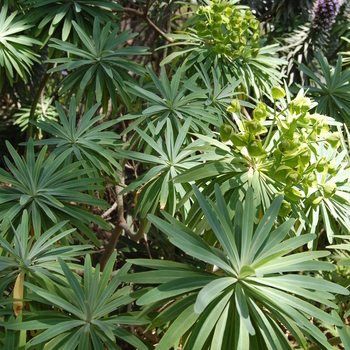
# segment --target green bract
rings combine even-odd
[[[344,177],[339,178],[339,169],[348,169],[345,157],[346,151],[336,146],[343,143],[341,133],[330,131],[329,125],[336,127],[340,130],[341,124],[336,122],[331,118],[310,112],[305,106],[314,107],[301,90],[295,98],[287,103],[282,99],[272,122],[263,121],[264,125],[255,118],[251,121],[238,122],[240,126],[240,133],[226,133],[234,146],[220,147],[214,139],[211,144],[225,153],[220,160],[210,161],[185,171],[176,177],[174,181],[179,183],[194,181],[203,188],[205,195],[213,199],[215,182],[223,188],[226,203],[231,209],[232,217],[234,214],[233,205],[238,198],[244,197],[249,187],[253,187],[255,195],[263,214],[269,207],[271,202],[277,193],[283,193],[286,201],[290,204],[291,210],[280,216],[282,221],[288,216],[296,217],[301,224],[296,227],[296,235],[305,232],[314,232],[320,213],[323,218],[329,241],[338,230],[332,217],[336,218],[346,230],[350,230],[350,206],[346,199],[349,195],[348,179]],[[202,212],[196,202],[188,213],[187,223],[192,228],[208,228],[208,222],[202,219]],[[262,119],[265,113],[263,104],[259,103],[254,113]],[[303,100],[297,114],[294,106]]]
[[[243,6],[235,5],[236,1],[228,2],[210,3],[211,6],[198,6],[197,15],[188,23],[196,23],[186,31],[179,34],[166,35],[180,45],[186,47],[175,50],[162,61],[162,65],[170,63],[181,56],[185,57],[181,68],[187,72],[192,71],[193,65],[203,63],[207,70],[211,67],[219,68],[222,73],[225,84],[238,77],[242,80],[241,90],[246,93],[255,95],[259,99],[264,92],[270,94],[270,87],[281,83],[278,67],[287,62],[276,57],[276,44],[263,47],[259,44],[259,23],[250,10]],[[244,16],[247,10],[249,15]]]
[[[280,99],[285,97],[285,90],[282,88],[277,86],[273,86],[271,89],[272,96],[274,100]]]

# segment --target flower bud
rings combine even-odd
[[[291,211],[291,207],[290,203],[289,203],[285,200],[283,200],[280,208],[278,214],[278,216],[283,217],[287,216],[290,212]]]
[[[240,40],[239,35],[233,32],[230,37],[231,38],[231,42],[235,44],[238,44]]]
[[[257,42],[260,38],[260,37],[259,33],[255,32],[252,36],[251,38],[252,42]]]
[[[316,210],[320,203],[321,203],[323,198],[319,192],[320,191],[317,191],[310,196],[308,200],[310,203],[311,207],[315,210]]]
[[[335,159],[332,159],[328,164],[328,174],[332,176],[332,177],[336,176],[337,172],[335,166]]]
[[[221,54],[225,54],[226,52],[226,46],[224,44],[220,43],[218,44],[216,44],[213,49],[216,53]]]
[[[335,183],[326,183],[321,185],[323,189],[325,199],[326,198],[331,198],[336,192],[337,187]]]
[[[305,176],[304,180],[308,186],[315,188],[317,187],[317,178],[315,174],[313,173],[309,173],[309,174]]]
[[[239,134],[241,135],[232,134],[230,138],[231,142],[237,147],[242,147],[247,146],[249,138],[249,134]]]
[[[301,163],[305,166],[310,162],[311,156],[311,152],[310,150],[306,150],[300,154],[300,159]]]
[[[257,30],[259,27],[259,21],[256,19],[252,19],[249,24],[250,26],[253,30]]]
[[[260,122],[266,120],[266,108],[265,110],[259,107],[258,107],[253,110],[253,115],[254,119],[255,119]]]
[[[233,100],[231,100],[230,105],[227,109],[228,112],[236,113],[240,111],[240,104],[238,99],[237,98]]]
[[[261,141],[253,139],[255,140],[250,141],[247,147],[248,152],[250,156],[255,157],[260,157],[264,155],[265,151],[262,147]]]
[[[246,121],[245,124],[245,128],[248,133],[255,136],[256,135],[262,134],[267,132],[267,129],[261,125],[258,121],[253,120],[251,121]]]
[[[285,94],[285,90],[281,87],[273,86],[271,89],[273,99],[275,100],[279,99],[284,98],[286,93]]]
[[[287,176],[292,170],[293,169],[289,167],[284,165],[282,165],[278,167],[274,173],[274,177],[275,177],[277,181],[284,182]]]
[[[226,124],[222,124],[220,127],[220,135],[221,139],[223,142],[227,142],[230,138],[233,133],[233,129],[231,125]]]
[[[233,11],[232,7],[228,6],[225,8],[225,15],[228,17],[230,17]]]
[[[289,199],[295,202],[299,202],[303,197],[302,193],[298,190],[295,189],[291,187],[286,187],[284,193],[285,191],[285,196]]]
[[[299,183],[300,179],[300,175],[295,171],[293,169],[286,177],[285,182],[287,186],[291,186]]]
[[[222,30],[223,29],[217,27],[213,28],[212,32],[212,36],[214,40],[219,41],[223,40],[222,31]]]
[[[278,145],[279,150],[283,153],[290,148],[291,144],[290,144],[289,140],[285,139]]]
[[[248,21],[249,20],[254,18],[254,16],[251,10],[247,9],[245,12],[245,17]]]
[[[326,173],[328,170],[328,163],[325,157],[320,158],[316,164],[316,171],[320,173]]]
[[[207,28],[206,23],[203,21],[198,21],[196,24],[196,28],[198,32],[199,33],[204,32]]]
[[[326,139],[329,144],[330,144],[333,149],[337,149],[340,145],[340,140],[341,140],[339,132],[335,132],[326,138]]]
[[[248,22],[245,20],[243,20],[240,25],[240,29],[243,34],[244,32],[248,27]]]
[[[215,13],[212,17],[212,19],[214,23],[214,25],[220,25],[222,22],[222,18],[220,14]]]

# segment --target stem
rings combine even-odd
[[[165,33],[147,16],[147,12],[142,12],[132,8],[126,8],[128,7],[124,8],[124,12],[126,13],[135,15],[143,19],[160,35],[166,40],[170,42],[171,43],[175,41],[171,38],[167,37]]]
[[[122,170],[117,170],[117,173],[120,179],[121,185],[116,185],[115,187],[117,196],[116,200],[117,214],[117,223],[115,227],[112,232],[110,239],[101,257],[100,262],[101,272],[103,270],[114,251],[120,235],[124,231],[132,240],[137,241],[143,237],[145,225],[145,219],[141,220],[139,229],[138,233],[134,233],[131,229],[127,224],[124,217],[124,204],[123,195],[120,195],[120,193],[125,187],[125,177],[124,175],[127,159],[124,158],[120,163]],[[128,149],[132,150],[136,149],[140,140],[139,136],[135,141]]]
[[[26,141],[28,141],[30,137],[34,136],[33,135],[33,124],[29,122],[36,119],[35,118],[35,113],[36,107],[41,96],[41,94],[47,82],[51,75],[49,74],[45,74],[36,92],[32,103],[31,108],[28,125],[26,135]]]
[[[100,260],[100,263],[101,271],[103,271],[110,257],[113,253],[116,245],[118,241],[119,237],[123,230],[123,229],[118,223],[114,229],[111,236],[109,241],[104,251]]]
[[[48,80],[53,74],[53,72],[49,74],[46,73],[44,76],[36,92],[32,103],[31,108],[28,124],[26,135],[26,141],[28,141],[30,137],[34,136],[33,135],[33,124],[29,122],[32,120],[35,120],[35,112],[37,104],[38,104],[39,98],[43,98],[43,92],[45,87]],[[53,67],[57,66],[57,62],[53,65],[49,65],[47,70],[48,70]],[[43,113],[45,116],[45,113],[43,109]]]
[[[272,131],[276,121],[276,100],[274,100],[274,117],[271,125],[267,136],[264,143],[263,148],[267,148],[266,147],[269,143],[272,135]]]
[[[150,0],[147,0],[146,3],[144,11],[144,15],[147,16],[148,12],[151,2]]]

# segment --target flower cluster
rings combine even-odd
[[[250,9],[241,9],[226,1],[215,0],[210,2],[210,6],[200,6],[196,14],[201,18],[196,24],[196,28],[198,36],[212,42],[216,53],[222,54],[226,54],[235,59],[243,55],[248,56],[257,57],[259,50],[259,46],[258,41],[260,37],[259,28],[260,24]]]
[[[330,149],[337,149],[340,145],[340,134],[336,132],[331,132],[327,122],[327,117],[316,113],[310,114],[311,103],[310,99],[304,96],[304,91],[300,90],[299,94],[279,113],[274,115],[272,125],[267,128],[261,124],[266,120],[267,114],[266,104],[259,103],[253,112],[253,119],[249,121],[240,121],[239,126],[240,133],[235,133],[232,127],[226,123],[220,127],[220,135],[223,142],[231,141],[235,150],[251,160],[251,168],[268,173],[270,177],[284,186],[284,193],[288,199],[294,201],[305,197],[309,197],[311,207],[317,206],[322,199],[332,197],[336,191],[336,183],[325,182],[325,178],[336,176],[336,165],[334,159],[328,159],[324,156],[320,157],[314,146],[321,142],[325,142]],[[284,98],[285,92],[281,87],[272,87],[272,94],[275,100]],[[238,100],[233,100],[227,110],[229,112],[240,114],[240,108]],[[304,195],[294,187],[303,188]],[[272,138],[272,129],[277,125],[274,136]]]
[[[312,23],[313,27],[319,30],[326,30],[330,27],[339,11],[339,0],[316,0],[313,10],[313,16]]]

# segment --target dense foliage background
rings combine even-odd
[[[0,349],[272,349],[350,349],[349,300],[350,161],[349,146],[350,101],[350,2],[337,0],[223,1],[1,0],[0,28]]]

